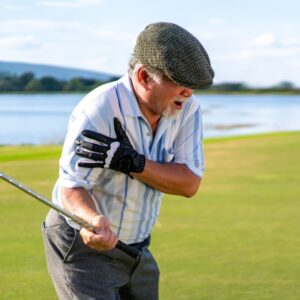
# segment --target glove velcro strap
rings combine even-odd
[[[132,171],[132,172],[139,173],[143,172],[145,166],[146,160],[144,155],[139,154],[134,160],[134,167]]]

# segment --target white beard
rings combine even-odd
[[[163,109],[162,115],[161,113],[162,117],[169,119],[173,119],[177,117],[178,117],[181,112],[181,110],[179,109],[172,108],[172,107],[170,104],[164,111]],[[180,101],[180,99],[177,100]]]
[[[181,110],[172,110],[172,109],[170,106],[166,108],[162,113],[162,117],[166,118],[167,119],[173,119],[177,117],[181,112]]]

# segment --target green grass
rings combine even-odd
[[[300,205],[300,132],[205,140],[206,171],[199,193],[191,199],[169,196],[164,197],[160,218],[152,236],[152,251],[159,262],[161,273],[160,295],[162,300],[186,299],[217,300],[257,300],[284,300],[300,299]],[[0,182],[0,246],[0,299],[57,299],[47,272],[40,229],[40,225],[48,208],[4,182]],[[0,147],[0,169],[35,190],[49,197],[58,172],[58,160],[61,150],[59,146],[29,147]]]

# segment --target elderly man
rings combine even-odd
[[[43,230],[49,271],[60,299],[128,299],[153,300],[158,299],[159,270],[155,260],[148,249],[152,229],[158,217],[163,193],[192,197],[199,188],[204,167],[202,143],[202,122],[200,105],[193,96],[193,89],[206,89],[211,85],[214,74],[207,53],[199,41],[189,32],[177,25],[170,23],[161,22],[148,25],[138,36],[128,74],[117,81],[98,87],[87,95],[75,108],[70,118],[68,130],[60,162],[60,173],[53,192],[53,201],[93,224],[96,230],[92,232],[80,227],[51,210],[43,225]],[[140,259],[135,259],[115,247],[118,239],[141,251]]]

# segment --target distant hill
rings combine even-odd
[[[0,73],[7,73],[16,75],[20,75],[26,72],[33,72],[36,78],[40,78],[44,76],[50,76],[60,80],[70,80],[71,78],[78,77],[90,79],[94,79],[102,81],[110,81],[111,79],[116,77],[116,75],[101,72],[91,71],[74,68],[55,66],[51,65],[37,64],[26,63],[14,62],[8,62],[0,61]]]

